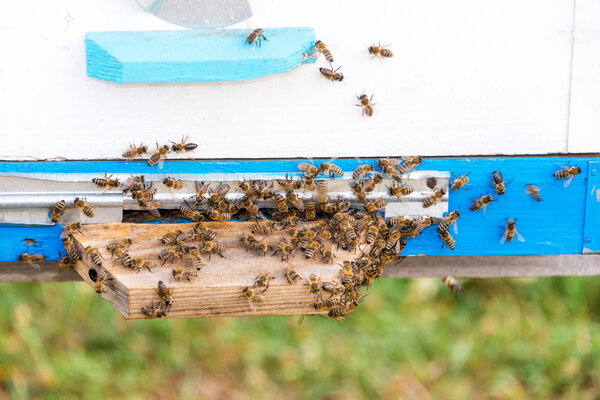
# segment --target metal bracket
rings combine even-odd
[[[600,162],[596,161],[588,161],[588,172],[586,190],[587,188],[584,222],[584,230],[582,252],[584,254],[596,254],[600,253]]]

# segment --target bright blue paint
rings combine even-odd
[[[593,237],[598,238],[599,209],[589,202],[591,186],[585,186],[588,175],[588,162],[600,163],[600,158],[532,157],[522,158],[426,159],[418,169],[450,171],[459,175],[469,172],[470,181],[468,188],[450,193],[450,210],[459,209],[462,215],[459,221],[459,233],[455,236],[457,248],[453,251],[446,248],[440,249],[441,243],[434,228],[429,228],[419,237],[410,241],[405,250],[406,255],[424,254],[431,255],[514,255],[537,254],[581,254],[584,243],[584,220]],[[72,172],[102,174],[106,173],[161,174],[202,173],[248,173],[248,179],[254,173],[296,172],[298,160],[236,161],[167,161],[162,170],[149,166],[144,162],[0,162],[0,173],[65,173]],[[26,246],[17,243],[26,237],[44,239],[42,245],[43,254],[51,259],[56,259],[56,248],[63,249],[59,237],[60,229],[51,227],[9,227],[0,224],[0,261],[13,261]],[[489,186],[491,172],[499,169],[510,183],[504,196],[489,206],[485,216],[482,211],[473,212],[468,209],[473,198],[495,191]],[[517,240],[500,246],[499,241],[507,218],[517,218],[517,228],[526,240],[523,244]],[[562,182],[552,177],[555,171],[568,164],[581,166],[582,172],[566,189]],[[543,202],[535,202],[524,192],[528,183],[541,187]],[[346,171],[350,171],[360,164],[356,159],[334,161]],[[376,159],[366,159],[362,162],[375,163]],[[329,160],[315,160],[316,164]]]
[[[310,53],[316,38],[315,31],[311,28],[301,27],[297,28],[287,28],[265,29],[265,35],[268,40],[263,42],[261,47],[244,44],[249,31],[244,29],[232,30],[216,29],[136,32],[132,31],[110,32],[89,32],[86,37],[86,55],[88,76],[120,83],[145,82],[233,81],[250,79],[287,72],[303,64],[302,54],[306,52]],[[306,63],[314,63],[316,58],[306,59]]]
[[[587,189],[583,243],[583,252],[588,253],[600,253],[600,161],[590,161],[588,165],[587,184]]]

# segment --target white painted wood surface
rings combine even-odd
[[[575,32],[574,37],[571,105],[568,148],[569,152],[600,152],[600,2],[596,0],[576,0]]]
[[[347,78],[340,84],[320,78],[317,68],[325,63],[322,57],[316,65],[307,65],[289,73],[240,83],[113,84],[86,77],[84,40],[85,32],[105,30],[156,30],[177,28],[142,10],[134,0],[109,0],[95,1],[65,0],[45,1],[0,2],[0,44],[3,56],[0,65],[0,86],[3,102],[0,112],[0,128],[3,138],[0,159],[44,159],[60,157],[71,159],[116,159],[129,141],[152,143],[188,135],[201,145],[194,155],[199,158],[247,158],[309,156],[363,156],[410,154],[435,155],[549,153],[566,152],[569,103],[574,0],[501,1],[457,0],[450,2],[440,0],[363,2],[358,0],[298,1],[252,0],[254,19],[237,27],[313,26],[319,37],[328,44]],[[362,118],[354,96],[365,90],[375,94],[376,114],[373,118]],[[368,56],[366,46],[378,41],[390,42],[395,58],[382,62]],[[572,151],[590,151],[586,146],[573,145]],[[600,38],[589,38],[598,45]]]

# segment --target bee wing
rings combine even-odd
[[[304,314],[303,314],[299,316],[297,323],[298,326],[302,325],[305,319],[306,315]]]
[[[504,244],[507,238],[507,231],[506,229],[501,237],[500,241],[499,239],[500,244]]]
[[[164,165],[164,159],[162,158],[158,161],[158,165],[159,169],[163,169]]]
[[[142,201],[145,206],[145,207],[150,213],[152,215],[157,218],[160,218],[160,213],[156,207],[153,201],[144,201],[146,200]]]
[[[38,271],[41,271],[42,269],[40,265],[36,263],[27,263],[28,265],[32,267]]]
[[[574,178],[574,176],[572,176],[566,180],[564,184],[564,188],[566,188],[570,185]]]
[[[300,212],[304,212],[305,206],[304,208],[304,204],[302,200],[299,199],[293,203],[294,207],[296,207]]]
[[[458,234],[458,221],[454,221],[453,226],[453,232],[456,234]]]
[[[525,238],[517,231],[515,231],[515,234],[518,240],[522,242],[525,242]]]
[[[487,212],[487,205],[483,206],[483,215],[486,216]]]
[[[256,306],[254,304],[251,299],[248,299],[249,306],[252,312],[256,312]]]

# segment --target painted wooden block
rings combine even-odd
[[[250,45],[245,42],[250,31],[244,29],[232,30],[192,30],[170,31],[149,31],[91,32],[86,35],[86,55],[88,76],[120,83],[149,82],[233,81],[246,80],[290,71],[304,63],[314,63],[315,58],[306,58],[305,53],[310,53],[315,44],[315,31],[310,27],[266,29],[264,33],[267,39],[263,40],[260,46],[256,43]]]

